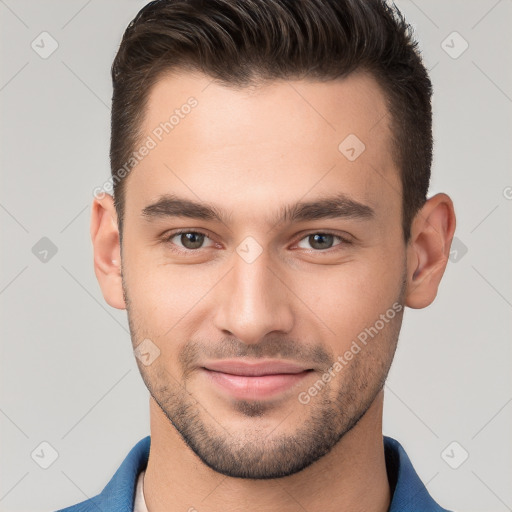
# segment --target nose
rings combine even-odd
[[[291,299],[293,294],[289,288],[288,279],[279,270],[277,265],[272,265],[265,250],[252,262],[246,261],[235,252],[233,256],[233,268],[222,281],[215,298],[217,302],[215,318],[215,326],[225,335],[231,335],[248,344],[256,343],[272,332],[288,333],[292,330],[294,319]]]

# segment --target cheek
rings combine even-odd
[[[335,268],[324,274],[321,280],[314,276],[303,276],[297,281],[297,293],[318,317],[323,325],[333,335],[337,345],[342,344],[347,344],[366,328],[372,325],[398,300],[401,287],[402,269],[399,258],[395,256],[396,264],[392,267],[386,262],[386,258],[363,259]]]
[[[168,272],[164,275],[156,271],[140,273],[136,271],[131,273],[131,277],[128,284],[128,290],[130,294],[131,307],[136,312],[138,317],[145,327],[158,337],[165,336],[186,314],[200,298],[199,291],[197,287],[192,291],[193,285],[178,272]]]
[[[162,263],[162,257],[156,258],[150,250],[135,250],[131,252],[127,251],[123,263],[125,268],[124,275],[125,284],[130,302],[130,311],[138,326],[143,329],[147,336],[156,339],[169,339],[176,335],[174,329],[179,329],[181,338],[186,330],[188,320],[198,313],[203,307],[204,299],[220,277],[217,272],[206,266],[174,265]]]

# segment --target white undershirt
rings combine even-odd
[[[143,480],[145,471],[143,470],[138,476],[136,487],[134,505],[134,512],[148,512],[145,501],[143,490]]]

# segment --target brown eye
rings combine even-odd
[[[176,250],[185,250],[192,251],[203,248],[204,240],[210,238],[204,233],[193,231],[182,231],[174,232],[166,238],[166,242],[175,246],[179,249]]]
[[[180,235],[180,241],[186,249],[196,249],[200,248],[204,240],[204,235],[199,233],[191,232],[189,233],[185,233]]]

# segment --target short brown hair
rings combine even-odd
[[[412,219],[425,202],[429,184],[432,158],[432,117],[431,104],[432,86],[409,26],[396,6],[390,7],[382,0],[155,0],[143,7],[127,27],[112,66],[113,93],[111,117],[111,137],[110,158],[115,204],[121,238],[124,212],[124,185],[127,178],[119,179],[116,173],[129,159],[141,137],[140,129],[151,88],[166,71],[179,68],[202,72],[226,86],[245,87],[265,80],[310,78],[322,81],[345,77],[356,70],[368,71],[381,86],[387,100],[393,139],[393,158],[400,171],[402,186],[402,223],[405,243],[409,240]]]

